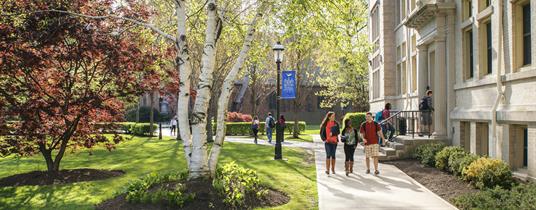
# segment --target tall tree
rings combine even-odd
[[[113,121],[122,118],[122,100],[132,98],[141,92],[141,81],[138,76],[145,77],[144,70],[151,65],[155,55],[140,50],[140,40],[136,39],[136,35],[120,30],[130,25],[107,20],[85,20],[74,18],[62,13],[38,12],[44,10],[59,9],[82,13],[109,8],[111,4],[95,4],[89,1],[79,1],[66,3],[62,1],[9,1],[2,5],[0,20],[0,98],[2,105],[0,116],[6,116],[17,120],[14,134],[6,137],[19,154],[33,154],[39,151],[45,159],[50,176],[54,177],[60,171],[60,163],[68,146],[91,147],[97,143],[105,143],[110,150],[120,139],[118,135],[112,142],[98,133],[96,123]],[[122,10],[127,15],[129,10]]]
[[[244,14],[236,14],[232,16],[215,0],[208,0],[201,8],[205,9],[205,16],[196,16],[199,10],[191,10],[196,8],[189,7],[191,2],[194,6],[196,1],[176,0],[173,3],[173,12],[175,23],[174,27],[158,27],[144,19],[132,14],[126,14],[108,10],[85,12],[75,12],[67,10],[45,10],[45,11],[71,15],[76,17],[92,19],[114,19],[136,24],[140,26],[151,30],[174,45],[176,54],[175,65],[180,77],[178,103],[178,113],[180,133],[181,137],[184,141],[183,145],[190,178],[209,177],[215,173],[218,158],[223,141],[223,120],[218,120],[216,140],[209,154],[207,143],[207,114],[210,98],[213,97],[211,89],[213,84],[218,43],[220,40],[223,27],[230,21],[243,21],[249,26],[244,36],[242,47],[231,69],[225,78],[222,88],[222,92],[218,98],[218,107],[227,107],[221,105],[228,102],[228,93],[232,88],[232,84],[241,68],[248,53],[255,29],[257,20],[263,15],[266,1],[253,1],[252,8],[259,8],[245,10]],[[198,28],[187,30],[187,17],[194,19],[189,21],[197,21],[204,17],[205,26],[202,51],[199,64],[198,73],[194,72],[191,56],[189,41],[197,38],[189,35]],[[190,109],[189,105],[191,97],[190,91],[192,83],[196,83],[196,95],[190,119],[188,115]],[[226,109],[218,109],[218,119],[223,119]],[[248,1],[237,1],[242,5],[248,5]],[[126,5],[125,8],[138,8],[131,5]],[[167,1],[161,5],[171,6]],[[242,17],[252,17],[249,21]]]

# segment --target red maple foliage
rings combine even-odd
[[[144,71],[153,64],[156,56],[150,50],[141,47],[141,42],[134,33],[123,29],[130,26],[123,22],[107,19],[85,19],[55,12],[37,12],[42,10],[55,9],[72,11],[79,13],[98,15],[112,8],[112,1],[93,1],[89,0],[71,1],[54,0],[50,1],[37,1],[19,0],[2,3],[3,14],[0,19],[0,128],[6,127],[6,120],[12,121],[13,133],[5,136],[0,152],[16,152],[22,155],[30,155],[39,152],[44,156],[50,176],[55,176],[59,171],[61,159],[68,147],[91,147],[99,143],[104,143],[110,151],[121,139],[117,135],[112,141],[98,133],[96,123],[116,121],[122,118],[123,110],[123,101],[133,100],[145,90],[141,78],[151,78],[151,83],[156,81],[151,71]],[[150,15],[142,10],[134,12],[122,8],[120,12],[125,14],[130,12],[130,16],[138,17]]]

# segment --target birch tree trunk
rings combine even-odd
[[[191,84],[191,74],[192,74],[187,42],[186,15],[186,9],[187,5],[185,0],[175,0],[175,4],[177,24],[177,40],[175,40],[175,46],[177,51],[176,66],[177,70],[179,73],[180,77],[177,113],[179,135],[183,141],[183,145],[185,157],[188,168],[190,167],[191,148],[192,142],[190,130],[190,126],[188,117],[189,111],[189,104]]]
[[[211,86],[213,83],[213,73],[215,64],[216,46],[218,31],[220,31],[221,21],[218,21],[217,10],[217,5],[215,0],[208,0],[207,9],[208,14],[207,19],[207,27],[205,33],[205,42],[203,51],[201,72],[199,78],[199,83],[197,89],[197,95],[192,115],[192,140],[191,155],[189,171],[190,172],[189,177],[193,179],[201,177],[206,177],[210,175],[207,163],[207,132],[206,127],[208,106],[211,96]]]
[[[218,101],[217,121],[216,138],[211,150],[209,159],[208,163],[210,171],[211,176],[214,177],[216,171],[218,159],[222,148],[225,136],[225,124],[224,120],[228,107],[229,100],[233,86],[234,82],[237,78],[239,72],[242,67],[244,62],[251,47],[251,42],[253,41],[256,24],[259,18],[262,17],[262,13],[265,5],[261,5],[257,10],[256,14],[249,26],[243,45],[238,57],[233,66],[231,70],[226,77],[223,83],[220,95]]]

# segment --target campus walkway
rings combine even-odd
[[[347,177],[345,176],[344,167],[344,152],[342,144],[337,147],[335,175],[332,174],[328,176],[325,172],[325,154],[324,145],[319,136],[314,136],[314,140],[315,144],[314,149],[317,171],[317,183],[319,199],[319,210],[354,209],[409,209],[413,210],[422,209],[430,210],[437,209],[456,209],[456,208],[438,196],[427,189],[397,168],[391,165],[379,164],[380,175],[376,176],[369,174],[365,174],[366,168],[364,161],[364,156],[363,147],[358,147],[355,154],[354,173]],[[371,172],[373,172],[373,165],[371,160]]]
[[[314,143],[307,142],[287,141],[283,142],[283,147],[297,147],[314,150],[317,173],[317,184],[320,210],[345,210],[349,209],[384,210],[400,210],[404,209],[411,210],[450,210],[456,208],[417,182],[394,166],[380,163],[379,168],[381,173],[378,177],[370,174],[365,174],[366,166],[365,168],[363,147],[359,146],[355,153],[354,174],[346,177],[344,171],[344,152],[342,144],[338,144],[336,156],[337,160],[336,167],[336,174],[329,175],[325,174],[325,155],[324,144],[318,135],[313,135]],[[243,143],[252,144],[254,143],[252,138],[227,136],[225,142]],[[274,145],[274,143],[270,144],[265,140],[259,140],[258,145]],[[169,129],[163,129],[163,134],[169,137]],[[371,161],[371,170],[373,173],[373,166]]]

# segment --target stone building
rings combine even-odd
[[[385,103],[392,103],[395,110],[418,110],[419,99],[423,97],[427,89],[434,90],[433,100],[435,111],[433,115],[433,138],[446,140],[454,145],[460,145],[470,152],[501,159],[509,163],[518,177],[536,179],[536,55],[536,39],[536,27],[532,27],[536,18],[535,8],[536,0],[369,0],[369,37],[374,49],[370,57],[369,79],[371,111],[379,111]]]

